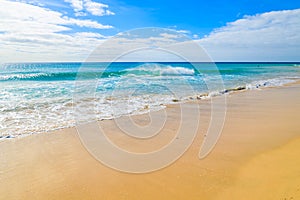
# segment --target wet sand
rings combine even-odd
[[[83,146],[75,128],[71,128],[42,134],[33,135],[25,138],[2,141],[0,145],[0,199],[280,199],[289,198],[298,199],[300,192],[300,170],[299,166],[300,136],[299,116],[300,110],[300,83],[283,87],[241,92],[228,95],[227,100],[227,113],[223,131],[218,143],[210,154],[202,160],[198,159],[199,150],[208,127],[211,115],[210,110],[210,101],[197,101],[185,104],[186,108],[191,113],[184,120],[194,119],[193,112],[199,105],[201,113],[197,135],[190,148],[185,152],[183,156],[170,166],[154,172],[143,174],[132,174],[116,171],[102,164],[91,156]],[[175,136],[181,120],[179,105],[170,105],[165,111],[169,115],[162,132],[152,138],[143,140],[137,140],[127,136],[117,127],[114,120],[107,120],[99,122],[105,133],[117,145],[129,151],[141,153],[153,151],[164,146]],[[133,116],[135,123],[142,125],[148,124],[150,120],[148,115]],[[160,118],[163,111],[158,111],[155,117]],[[174,139],[181,140],[180,136]]]

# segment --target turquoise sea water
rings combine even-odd
[[[115,118],[123,115],[143,113],[164,108],[166,104],[175,103],[195,98],[201,94],[206,94],[205,98],[215,95],[226,95],[228,89],[240,87],[247,89],[259,89],[263,87],[278,86],[298,80],[300,76],[300,63],[215,63],[196,63],[192,64],[188,63],[85,63],[21,63],[17,64],[0,64],[0,138],[7,138],[53,130],[65,127],[75,126],[74,107],[85,109],[82,123],[97,119],[97,120]]]

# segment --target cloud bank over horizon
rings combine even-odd
[[[299,61],[300,55],[300,9],[291,10],[275,11],[259,14],[252,16],[245,16],[241,19],[226,24],[226,26],[216,29],[206,37],[199,40],[198,41],[209,53],[213,58],[217,60],[230,61],[234,60],[243,61],[259,60],[264,61]]]
[[[119,13],[115,11],[111,11],[110,5],[90,0],[64,0],[64,5],[70,9],[71,14],[62,10],[51,9],[45,5],[31,2],[2,0],[0,8],[0,48],[1,57],[0,62],[53,62],[57,61],[76,62],[83,62],[94,49],[105,41],[114,35],[103,34],[103,30],[116,29],[118,24],[111,24],[101,23],[103,17],[113,17]],[[249,16],[245,16],[240,19],[227,23],[226,25],[215,29],[203,38],[194,37],[193,41],[198,43],[204,48],[214,61],[299,61],[300,43],[300,9],[273,11]],[[176,41],[177,35],[160,34],[160,38],[154,38],[162,44],[169,45],[180,41]],[[139,42],[150,42],[146,40],[140,40],[128,37],[123,37],[122,42],[134,43]],[[178,34],[186,34],[192,38],[195,34],[189,30],[181,30],[177,30]]]

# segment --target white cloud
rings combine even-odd
[[[161,32],[160,36],[167,39],[174,39],[180,37],[178,34],[162,33]]]
[[[252,16],[244,16],[242,19],[229,23],[225,26],[215,30],[204,38],[199,40],[200,44],[205,47],[212,57],[216,60],[245,60],[243,61],[252,60],[270,61],[275,60],[279,61],[298,60],[299,62],[300,42],[300,9],[293,10],[274,11]]]
[[[98,48],[94,50],[88,61],[97,62],[106,62],[118,59],[117,61],[138,62],[176,61],[180,62],[189,60],[195,62],[208,62],[210,59],[200,46],[195,42],[175,30],[155,28],[146,28],[142,29],[137,29],[127,32],[118,34],[118,35],[107,40]]]
[[[79,32],[75,34],[76,36],[90,38],[109,38],[101,34],[92,32]]]
[[[75,12],[78,12],[83,10],[83,1],[81,0],[64,0],[65,2],[70,3]]]
[[[70,18],[71,19],[67,18],[65,19],[67,20],[66,24],[71,24],[72,26],[72,24],[82,27],[86,27],[100,29],[109,29],[114,27],[109,25],[104,25],[97,23],[99,22],[88,20],[81,20]]]
[[[77,17],[82,16],[87,16],[87,13],[83,12],[75,12],[75,16]]]
[[[205,49],[214,61],[299,61],[300,43],[300,9],[293,10],[274,11],[252,16],[244,16],[242,19],[229,23],[225,26],[215,30],[203,39],[196,39],[197,35],[195,37],[195,41],[205,48]],[[178,35],[171,33],[160,33],[159,37],[154,37],[145,39],[141,38],[128,37],[120,38],[118,42],[130,47],[141,46],[140,44],[151,43],[161,45],[174,45],[174,47],[183,48],[189,48],[188,42],[184,41],[180,43]],[[202,60],[201,55],[194,55],[191,49],[190,54],[192,60]],[[175,31],[180,33],[183,31]]]
[[[178,33],[187,34],[189,34],[191,32],[187,30],[177,30]]]
[[[101,29],[113,28],[109,25],[103,25],[95,21],[89,20],[83,20],[71,18],[63,15],[62,13],[48,9],[47,8],[22,2],[13,2],[5,0],[2,0],[0,10],[0,53],[1,57],[0,62],[11,62],[34,61],[46,61],[51,60],[58,61],[62,60],[69,61],[83,60],[87,56],[91,49],[102,42],[105,37],[100,34],[87,32],[81,33],[65,33],[64,31],[72,31],[74,26]]]
[[[103,25],[95,21],[89,20],[82,20],[68,17],[59,12],[35,5],[19,2],[13,2],[5,0],[1,0],[0,15],[0,62],[49,61],[84,61],[92,50],[108,38],[98,33],[85,30],[82,32],[72,33],[74,26],[101,29],[107,29],[112,27],[109,25]],[[299,61],[300,43],[300,9],[295,10],[277,11],[260,14],[253,16],[246,16],[239,20],[229,23],[225,26],[215,30],[205,38],[193,40],[204,46],[213,59],[219,61],[274,61],[278,60],[287,61]],[[144,46],[141,44],[166,45],[172,45],[185,40],[180,38],[181,34],[174,34],[171,32],[158,32],[156,36],[141,38],[126,33],[113,41],[117,46],[121,43],[125,49]],[[75,4],[79,13],[85,11],[86,8],[84,4],[82,10],[79,4]],[[114,48],[108,50],[114,55]],[[147,30],[143,35],[149,35]],[[176,31],[180,33],[184,32],[191,33],[184,31]],[[108,7],[102,7],[105,11]],[[84,3],[85,0],[78,0]],[[180,48],[186,47],[181,45]],[[110,46],[114,47],[114,43]],[[143,58],[141,54],[139,57]]]
[[[108,10],[107,11],[108,5],[100,3],[94,2],[93,2],[90,0],[85,0],[84,4],[87,11],[91,13],[93,15],[99,16],[110,15],[114,15],[114,13]]]
[[[42,3],[38,0],[16,0],[14,1],[26,3],[39,6],[44,6],[44,3]]]
[[[35,32],[57,32],[61,31],[68,30],[68,25],[76,25],[82,27],[94,28],[99,29],[106,29],[113,27],[109,25],[103,25],[95,21],[87,20],[81,20],[67,17],[62,15],[62,13],[50,10],[46,8],[41,7],[20,2],[12,2],[5,0],[1,1],[0,14],[0,31],[5,32],[28,32],[26,31]]]
[[[32,33],[24,34],[0,34],[0,51],[1,57],[0,62],[24,62],[39,61],[43,62],[48,61],[83,61],[93,49],[103,42],[105,38],[98,35],[91,33],[86,32],[81,34],[79,33],[68,35],[55,33],[41,34],[30,34]]]
[[[92,1],[93,0],[64,0],[65,2],[70,3],[74,11],[76,16],[84,16],[87,14],[83,11],[85,11],[93,15],[97,16],[114,15],[115,13],[109,10],[108,9],[109,6],[105,4]]]

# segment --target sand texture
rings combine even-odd
[[[201,114],[196,138],[190,147],[181,158],[171,165],[165,168],[151,173],[141,174],[133,174],[120,172],[103,165],[91,156],[81,143],[75,128],[71,128],[47,133],[34,135],[19,139],[4,140],[0,144],[0,199],[6,200],[13,199],[73,199],[131,199],[232,199],[300,199],[300,128],[299,124],[300,102],[300,84],[295,84],[284,87],[242,92],[228,95],[227,102],[227,113],[223,131],[218,143],[210,154],[205,159],[199,160],[198,154],[210,121],[210,101],[204,100],[192,102],[185,105],[190,114],[185,116],[185,120],[191,120],[195,118],[194,111],[199,106]],[[151,138],[143,140],[137,140],[123,134],[112,119],[99,122],[104,131],[111,140],[120,147],[137,153],[153,151],[166,145],[175,135],[181,121],[179,105],[172,105],[154,115],[156,119],[160,118],[163,111],[169,116],[161,133]],[[149,115],[133,116],[135,123],[142,125],[149,123]]]

